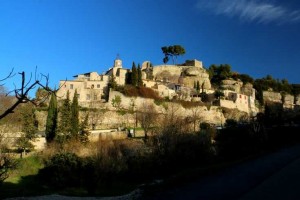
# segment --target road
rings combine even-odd
[[[229,168],[212,176],[206,177],[180,187],[161,192],[158,194],[154,194],[148,199],[189,199],[220,200],[224,199],[237,200],[248,200],[253,199],[258,200],[262,199],[266,200],[270,199],[274,200],[279,199],[300,199],[300,145],[287,148],[259,158]]]

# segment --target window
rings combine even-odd
[[[240,98],[242,98],[242,95],[240,95]]]
[[[87,94],[86,96],[86,100],[90,100],[90,94]]]
[[[94,100],[97,100],[97,95],[95,94],[94,96]]]
[[[92,90],[94,88],[94,84],[92,84],[91,87]]]
[[[100,84],[97,84],[97,88],[100,88]]]
[[[70,89],[73,89],[73,84],[70,84]]]

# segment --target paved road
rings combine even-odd
[[[216,199],[220,200],[224,199],[237,200],[248,200],[253,199],[257,200],[262,199],[266,200],[270,199],[274,200],[279,199],[300,199],[300,146],[294,146],[251,161],[229,168],[224,171],[219,173],[171,190],[165,191],[159,194],[155,194],[151,199],[197,199],[212,200]]]

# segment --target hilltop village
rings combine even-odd
[[[144,62],[141,66],[143,87],[150,88],[156,92],[162,98],[171,101],[175,99],[177,100],[191,102],[203,102],[203,97],[199,94],[206,94],[206,97],[213,96],[217,90],[223,93],[222,97],[218,98],[214,98],[208,103],[209,109],[203,105],[198,108],[203,111],[198,115],[204,115],[200,118],[212,124],[222,125],[226,120],[220,108],[234,109],[249,116],[255,116],[259,109],[255,106],[255,91],[250,83],[245,85],[239,80],[224,80],[222,84],[222,90],[213,88],[210,82],[208,71],[203,66],[202,62],[197,60],[189,60],[184,63],[179,65],[162,65],[152,66],[149,61]],[[72,99],[76,90],[78,101],[80,106],[88,108],[103,108],[114,109],[112,102],[116,96],[121,96],[120,106],[125,109],[130,107],[133,100],[137,110],[146,101],[152,101],[154,100],[137,97],[128,97],[119,92],[108,88],[109,81],[113,76],[117,85],[124,86],[126,82],[127,73],[131,70],[123,68],[122,59],[116,59],[113,66],[109,70],[102,74],[96,72],[92,72],[81,74],[74,76],[74,80],[60,81],[60,88],[56,96],[61,100],[66,98],[68,91]],[[162,108],[155,106],[158,112],[163,112]],[[113,115],[109,115],[110,117],[109,121],[113,123]],[[188,115],[182,107],[181,113]],[[195,87],[196,82],[201,89]],[[97,128],[104,128],[99,124]]]
[[[176,115],[184,115],[188,117],[192,111],[173,102],[198,102],[203,104],[198,104],[199,114],[199,122],[202,121],[218,126],[222,126],[228,118],[233,118],[236,120],[248,120],[259,112],[259,108],[256,99],[256,91],[251,83],[244,83],[240,80],[228,79],[222,80],[220,87],[215,87],[211,84],[208,71],[204,68],[202,62],[198,60],[187,60],[185,63],[177,65],[166,65],[166,64],[154,66],[148,61],[143,62],[141,66],[142,79],[143,87],[150,88],[158,94],[163,99],[168,100],[169,104],[175,104],[179,107]],[[127,96],[118,91],[109,88],[109,81],[113,78],[118,86],[122,86],[126,85],[126,79],[131,70],[123,67],[121,59],[116,58],[112,67],[102,74],[96,72],[92,72],[76,75],[73,80],[64,81],[60,81],[60,88],[57,94],[59,100],[65,99],[68,91],[71,99],[76,91],[78,99],[79,105],[86,108],[104,108],[110,111],[122,108],[128,111],[133,105],[136,110],[144,106],[145,102],[153,104],[156,111],[160,113],[167,112],[162,106],[158,106],[154,99],[148,99],[136,96]],[[134,117],[120,116],[110,113],[106,113],[99,119],[92,123],[94,128],[110,128],[130,123],[134,121]],[[271,91],[264,91],[264,98],[275,102],[283,99],[283,102],[286,108],[294,108],[294,98],[290,95],[286,95],[284,100],[278,92],[278,94]],[[117,107],[112,104],[116,97],[120,99],[119,105]],[[216,95],[217,93],[222,95]]]

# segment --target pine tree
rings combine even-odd
[[[63,134],[63,136],[68,136],[70,134],[71,130],[71,105],[70,101],[69,92],[68,90],[67,93],[66,99],[63,100],[62,106],[60,110],[60,114],[59,129],[58,127],[59,132]]]
[[[71,124],[71,133],[72,137],[76,137],[78,136],[79,128],[79,109],[78,102],[77,91],[76,89],[74,95],[73,100],[71,106],[71,120],[70,118]]]
[[[46,139],[48,143],[53,141],[54,140],[56,135],[57,121],[57,113],[58,115],[57,106],[57,102],[56,95],[53,93],[52,92],[48,110],[48,114],[46,124],[46,129],[45,133],[46,135]]]
[[[138,80],[138,74],[136,66],[134,62],[133,61],[132,67],[131,82],[133,86],[137,86]]]
[[[137,73],[137,86],[141,87],[142,85],[143,87],[142,75],[142,73],[141,69],[140,64],[138,64]]]

